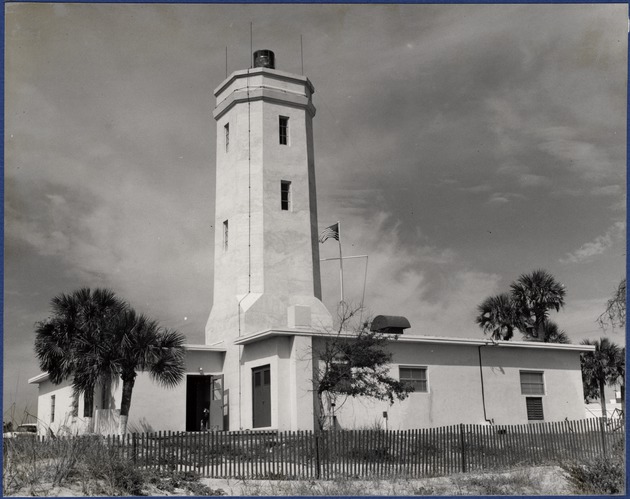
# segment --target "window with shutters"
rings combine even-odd
[[[520,371],[521,395],[545,395],[543,372],[537,371]]]
[[[526,397],[526,403],[527,415],[528,421],[544,421],[542,397]]]
[[[400,381],[413,386],[415,392],[426,393],[428,392],[428,388],[427,367],[399,367],[399,375]]]

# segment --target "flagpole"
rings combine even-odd
[[[362,315],[364,307],[364,303],[366,286],[367,277],[368,263],[368,256],[366,255],[365,273],[364,278],[364,282],[362,298],[361,303],[360,315],[360,319],[359,323],[362,328]]]
[[[341,299],[341,303],[345,302],[344,301],[343,278],[343,261],[342,254],[341,241],[341,237],[340,222],[339,221],[337,222],[338,234],[339,251],[340,263],[340,277]]]

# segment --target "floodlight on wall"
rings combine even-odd
[[[199,367],[199,374],[202,375],[204,374],[203,368],[201,367]]]

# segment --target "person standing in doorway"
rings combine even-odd
[[[201,431],[205,431],[209,429],[209,410],[206,406],[203,410],[201,422]]]

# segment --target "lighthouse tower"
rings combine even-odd
[[[312,102],[313,86],[306,77],[276,70],[273,51],[264,50],[255,51],[253,68],[234,72],[215,89],[216,105],[214,116],[217,123],[214,288],[214,300],[206,328],[206,345],[228,344],[244,335],[274,329],[324,328],[331,325],[331,317],[321,300],[312,120],[316,112]]]

